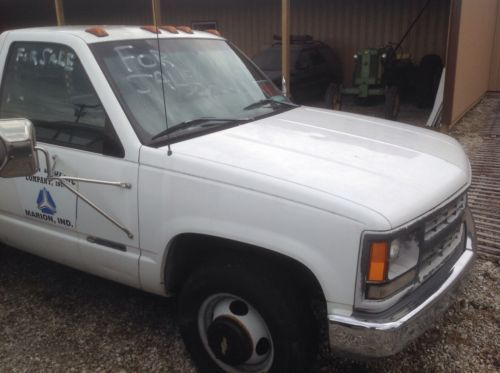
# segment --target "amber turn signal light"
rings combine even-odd
[[[367,281],[376,281],[378,282],[386,280],[387,276],[388,265],[389,245],[387,241],[377,241],[371,243],[370,248],[370,255]]]

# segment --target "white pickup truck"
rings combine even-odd
[[[355,115],[295,105],[288,101],[248,58],[216,33],[194,32],[188,28],[166,26],[159,29],[152,27],[57,27],[7,31],[0,36],[0,242],[117,282],[165,296],[178,295],[179,324],[183,338],[197,365],[204,371],[253,372],[306,372],[324,339],[337,352],[368,357],[393,355],[427,329],[444,310],[475,257],[475,233],[466,195],[472,177],[468,160],[459,143],[447,136],[417,127]]]

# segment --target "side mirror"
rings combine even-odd
[[[30,176],[36,173],[38,169],[38,160],[35,148],[34,130],[33,124],[28,119],[5,119],[0,121],[0,177],[5,178],[10,178],[26,176]]]

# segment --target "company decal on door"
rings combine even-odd
[[[17,187],[20,197],[23,215],[32,219],[57,226],[69,229],[76,229],[76,196],[64,187],[60,181],[47,179],[43,171],[36,174],[17,181]]]

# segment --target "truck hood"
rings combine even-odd
[[[339,112],[305,107],[301,107],[268,118],[172,145],[175,153],[230,168],[244,174],[255,174],[260,180],[273,179],[270,183],[262,182],[251,187],[273,195],[279,195],[280,188],[271,190],[273,184],[292,184],[295,189],[330,197],[345,204],[361,206],[383,216],[393,228],[407,223],[437,206],[468,185],[470,178],[470,169],[468,159],[458,142],[450,137],[430,130],[395,122]],[[327,204],[315,207],[329,210],[341,208],[342,203],[333,207]],[[247,183],[243,177],[240,181],[233,177],[230,184]],[[301,192],[294,199],[301,203],[305,193]],[[224,172],[218,172],[213,178],[223,178]]]

